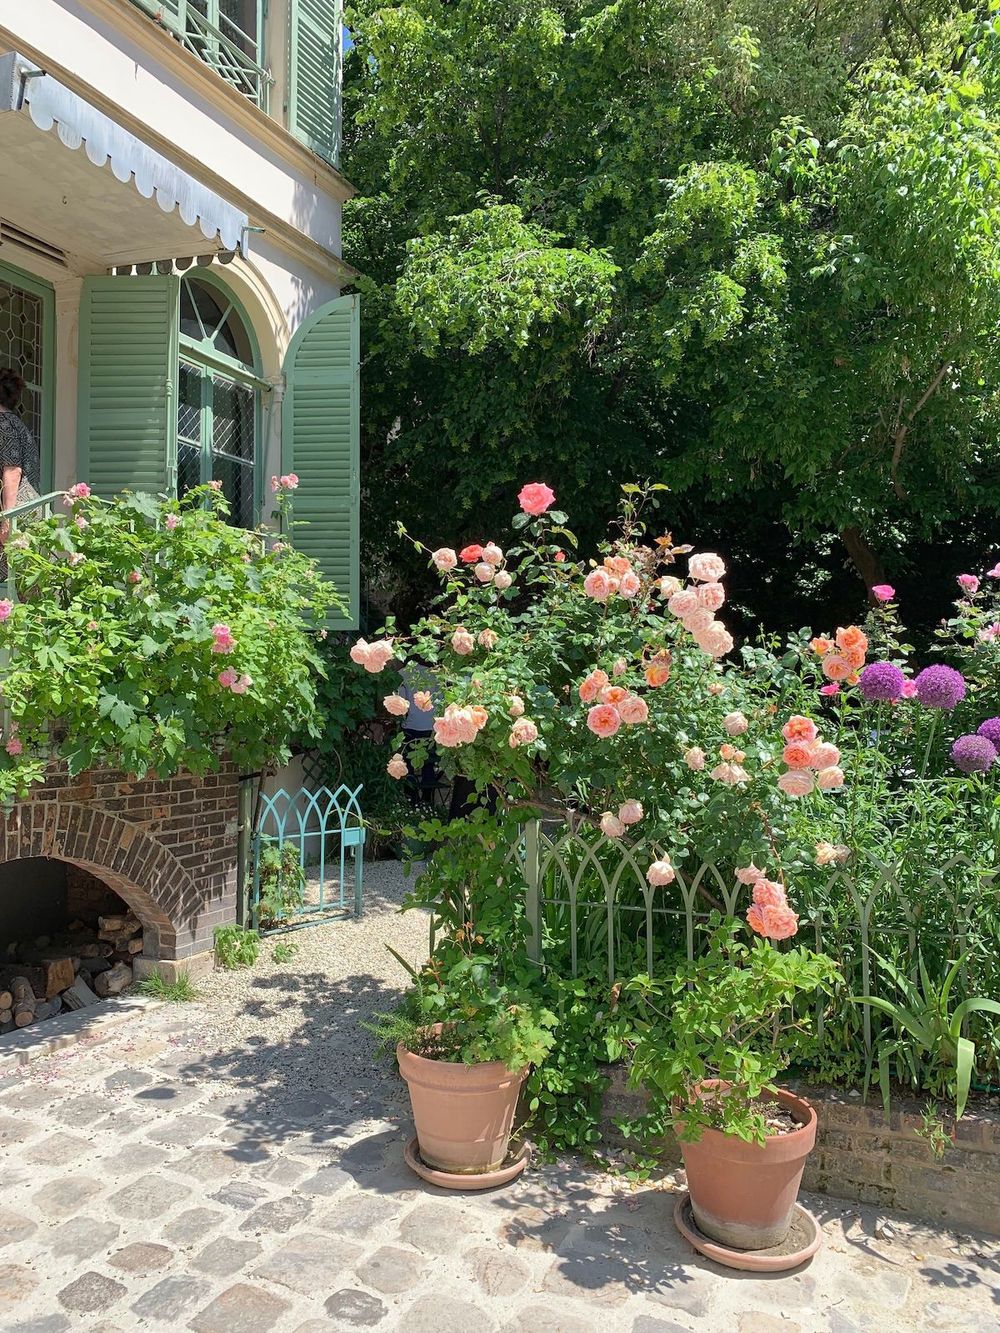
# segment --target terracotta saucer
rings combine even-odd
[[[678,1199],[674,1212],[674,1223],[681,1234],[697,1250],[706,1257],[731,1268],[761,1272],[782,1272],[797,1268],[813,1257],[822,1244],[822,1231],[816,1219],[801,1204],[796,1204],[789,1234],[780,1245],[761,1250],[747,1250],[729,1247],[706,1236],[698,1227],[690,1206],[690,1194],[685,1192]]]
[[[428,1182],[443,1188],[462,1190],[484,1190],[509,1183],[522,1173],[530,1158],[531,1152],[529,1144],[525,1143],[497,1170],[488,1173],[472,1174],[451,1173],[431,1167],[424,1163],[419,1154],[417,1139],[415,1135],[404,1148],[404,1161],[415,1173]]]

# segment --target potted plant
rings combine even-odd
[[[447,961],[434,956],[419,973],[405,965],[414,982],[398,1012],[380,1017],[372,1027],[384,1046],[394,1046],[400,1072],[409,1088],[420,1160],[435,1172],[466,1179],[498,1172],[506,1163],[520,1090],[531,1066],[541,1064],[554,1042],[550,1031],[557,1021],[529,990],[497,979],[493,958],[475,951]]]
[[[643,1020],[633,1054],[630,1076],[633,1085],[643,1084],[661,1102],[667,1122],[677,1135],[684,1160],[694,1220],[704,1235],[728,1248],[753,1251],[780,1245],[789,1231],[805,1162],[816,1141],[816,1113],[805,1100],[775,1086],[776,1077],[810,1044],[814,1026],[809,1012],[795,1006],[796,1000],[831,988],[837,970],[831,959],[801,947],[780,951],[768,937],[749,942],[742,938],[743,925],[712,913],[707,950],[662,984],[640,976],[627,987],[639,997]],[[785,902],[782,887],[762,879],[754,897],[770,897],[787,916],[778,922],[750,908],[750,925],[778,930],[778,939],[794,932],[797,920]]]

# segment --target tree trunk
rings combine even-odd
[[[849,526],[842,530],[840,536],[851,560],[870,593],[872,587],[885,581],[885,572],[881,557],[857,526]]]

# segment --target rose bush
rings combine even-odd
[[[192,490],[181,502],[128,493],[108,502],[95,498],[83,483],[66,493],[67,513],[36,521],[9,539],[5,548],[21,601],[0,600],[0,647],[3,651],[4,754],[0,757],[0,796],[21,796],[39,779],[52,756],[64,760],[73,774],[100,762],[140,775],[152,769],[162,778],[182,769],[203,774],[227,755],[248,769],[284,758],[290,738],[312,728],[323,619],[337,595],[321,579],[314,564],[271,530],[246,531],[228,524],[225,498],[211,485]],[[285,491],[297,478],[276,479],[279,511],[283,511]]]

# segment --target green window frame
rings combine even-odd
[[[271,78],[266,68],[265,49],[265,28],[266,0],[132,0],[135,4],[174,34],[183,45],[251,100],[266,111]]]
[[[51,284],[11,264],[0,262],[0,283],[33,297],[40,303],[41,326],[37,343],[38,368],[41,373],[33,377],[25,375],[26,389],[33,403],[33,409],[25,418],[37,433],[41,470],[41,489],[44,494],[52,490],[54,463],[53,455],[56,379],[55,293]],[[6,364],[0,351],[0,366]],[[18,373],[25,367],[14,365]],[[0,327],[4,317],[0,308]]]
[[[181,277],[177,426],[178,496],[197,485],[220,480],[231,507],[231,521],[238,526],[253,527],[259,522],[263,502],[262,441],[266,406],[270,406],[271,386],[259,376],[260,354],[251,323],[236,296],[213,274],[199,270]]]

